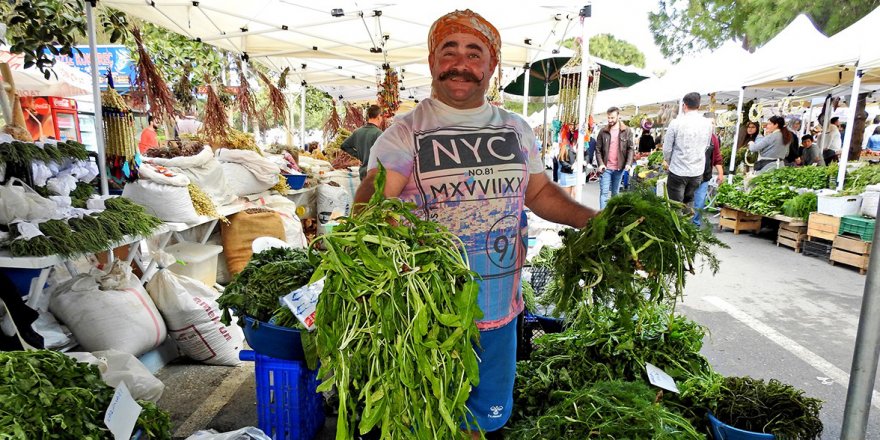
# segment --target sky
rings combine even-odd
[[[648,13],[658,9],[658,0],[593,0],[592,16],[589,20],[590,35],[609,33],[620,39],[630,42],[645,54],[646,60],[646,70],[650,72],[667,69],[670,64],[663,56],[658,48],[654,43],[652,34],[649,26]]]

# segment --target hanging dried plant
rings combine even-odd
[[[236,103],[241,114],[251,123],[256,120],[258,120],[260,116],[257,112],[254,96],[250,90],[248,81],[240,62],[238,64],[239,78],[239,87],[236,99]]]
[[[358,128],[366,124],[366,120],[364,114],[364,110],[361,106],[351,103],[344,103],[346,112],[344,121],[342,126],[352,132]]]
[[[323,130],[325,142],[328,142],[336,136],[342,124],[340,116],[337,110],[336,102],[334,99],[332,102],[330,115],[329,117],[323,126]]]
[[[282,122],[286,120],[287,104],[283,94],[280,89],[273,84],[262,72],[256,71],[259,77],[269,89],[269,98],[274,118],[276,122]]]
[[[152,61],[144,46],[140,30],[135,26],[131,32],[136,42],[138,54],[137,73],[135,80],[135,88],[146,92],[152,115],[158,119],[163,120],[167,118],[172,118],[176,115],[175,102],[174,96],[162,77],[160,71]]]
[[[192,67],[189,63],[184,66],[180,80],[175,84],[173,90],[174,96],[184,113],[188,114],[195,108],[196,100],[194,93],[194,88],[190,79],[190,75],[192,71]]]
[[[385,74],[383,82],[379,85],[378,100],[378,105],[383,109],[383,114],[386,118],[390,118],[394,116],[400,104],[399,91],[399,84],[398,75],[395,69],[388,67],[385,70]]]
[[[278,89],[282,90],[286,90],[287,88],[287,77],[290,71],[290,67],[286,67],[282,72],[279,78],[278,83]]]
[[[207,86],[207,99],[203,121],[202,130],[212,146],[218,147],[220,143],[227,138],[229,127],[225,107],[221,101],[209,76],[205,75],[205,83]]]

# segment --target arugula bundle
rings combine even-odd
[[[114,390],[102,380],[98,367],[79,362],[61,353],[47,350],[0,352],[0,438],[45,439],[58,438],[63,433],[63,438],[92,439],[113,439],[112,435],[104,424],[104,414],[114,394]],[[169,415],[150,402],[141,402],[143,409],[136,426],[144,430],[146,439],[171,440],[171,424]]]
[[[483,316],[477,304],[478,286],[464,256],[463,242],[438,223],[422,220],[412,213],[414,205],[384,198],[385,171],[381,164],[374,195],[360,213],[344,220],[322,239],[327,251],[313,278],[326,277],[325,287],[319,300],[316,313],[318,348],[322,363],[320,374],[324,381],[317,390],[326,391],[335,385],[340,396],[336,439],[351,439],[357,431],[364,433],[380,426],[382,439],[432,438],[437,439],[470,438],[458,426],[469,414],[466,404],[472,386],[479,382],[478,360],[473,345],[480,337],[474,320]]]

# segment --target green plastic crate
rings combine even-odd
[[[855,235],[860,237],[863,241],[872,242],[875,228],[875,219],[866,218],[855,215],[843,216],[840,223],[839,234],[842,235]]]

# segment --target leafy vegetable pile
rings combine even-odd
[[[507,430],[505,438],[515,440],[562,439],[581,440],[591,438],[624,439],[705,439],[689,421],[679,414],[655,403],[656,392],[643,383],[616,381],[602,381],[574,391],[557,392],[557,398],[562,400],[550,408],[541,416],[520,421]]]
[[[88,253],[94,253],[104,251],[123,240],[127,236],[138,236],[147,237],[163,223],[160,219],[146,213],[143,207],[121,197],[116,197],[105,200],[105,210],[99,213],[66,220],[49,220],[40,224],[39,229],[42,235],[27,239],[22,238],[17,225],[10,225],[11,241],[8,245],[13,256],[38,256],[59,255],[67,257]]]
[[[818,196],[814,193],[810,192],[806,192],[784,202],[782,208],[783,214],[790,217],[797,218],[808,219],[811,212],[817,211],[818,207]]]
[[[767,382],[749,377],[723,377],[714,373],[694,377],[680,385],[682,403],[686,406],[699,409],[697,416],[702,417],[706,411],[712,412],[716,418],[729,425],[748,431],[774,434],[777,438],[806,440],[819,439],[824,428],[819,415],[822,405],[821,400],[804,396],[803,391],[774,379]]]
[[[663,153],[660,149],[651,153],[648,157],[648,163],[649,167],[654,167],[654,168],[658,167],[662,165],[663,159]]]
[[[772,216],[783,213],[783,204],[799,195],[795,190],[803,188],[814,190],[826,188],[828,184],[828,171],[822,167],[786,167],[760,174],[750,181],[748,186],[752,189],[747,191],[738,185],[721,184],[715,204],[760,215]],[[807,205],[802,203],[799,210],[791,212],[803,213]]]
[[[0,352],[0,438],[41,439],[62,438],[93,439],[113,439],[112,435],[104,426],[104,414],[114,394],[114,390],[103,381],[97,367],[78,362],[62,353],[47,350]],[[171,424],[169,415],[150,402],[138,401],[143,410],[135,427],[144,430],[145,439],[171,440]]]
[[[243,316],[248,316],[260,322],[269,322],[280,307],[279,298],[307,284],[315,270],[315,265],[310,259],[311,251],[304,249],[271,248],[259,253],[255,253],[242,271],[236,275],[218,299],[218,304],[223,310],[222,322],[228,326],[231,321],[230,311],[236,311],[240,317],[239,324],[243,326]]]
[[[711,246],[724,246],[709,230],[695,227],[681,210],[682,205],[657,196],[649,191],[621,193],[610,200],[605,209],[579,231],[570,230],[563,238],[563,247],[556,252],[554,264],[557,276],[545,293],[546,299],[554,304],[556,312],[569,317],[577,327],[579,319],[577,315],[585,303],[592,301],[605,304],[613,304],[621,313],[620,324],[631,326],[631,313],[645,303],[672,303],[683,294],[686,274],[694,271],[697,258],[702,257],[708,262],[713,274],[718,268],[718,261],[711,252]]]
[[[361,213],[345,220],[322,239],[327,251],[313,278],[327,277],[316,313],[318,348],[322,362],[320,391],[327,391],[335,384],[339,395],[339,413],[336,439],[351,439],[356,431],[363,433],[380,426],[382,439],[419,438],[470,438],[458,426],[469,414],[465,404],[471,389],[479,381],[478,360],[472,344],[477,342],[479,334],[474,320],[483,316],[477,305],[478,285],[463,255],[463,243],[440,224],[422,220],[411,212],[414,206],[395,199],[383,199],[385,171],[381,164],[374,195]]]
[[[866,186],[880,184],[880,166],[874,165],[865,165],[847,173],[844,184],[844,190],[842,195],[853,195],[860,194],[865,191]],[[835,183],[834,188],[836,188],[836,179],[838,171],[838,164],[826,167],[829,175],[829,179]]]

